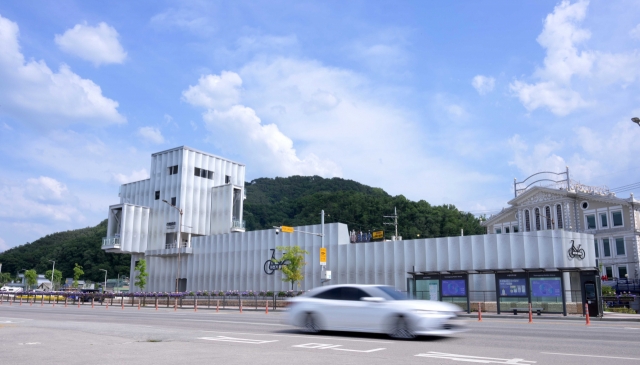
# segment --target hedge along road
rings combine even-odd
[[[413,341],[393,341],[382,335],[327,333],[308,336],[283,323],[283,311],[266,313],[205,310],[141,309],[126,307],[76,307],[27,305],[19,306],[0,305],[0,344],[2,363],[43,363],[52,361],[68,364],[137,363],[172,364],[197,361],[223,361],[227,364],[265,363],[324,364],[328,362],[358,364],[387,364],[391,361],[416,364],[454,364],[459,362],[510,364],[600,364],[604,361],[621,361],[640,364],[639,340],[640,324],[619,322],[593,323],[589,327],[578,321],[535,321],[530,325],[526,319],[485,319],[481,322],[468,319],[469,331],[451,338],[424,338]]]

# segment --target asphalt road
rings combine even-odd
[[[567,364],[640,363],[640,322],[594,322],[588,327],[582,321],[538,320],[529,325],[526,317],[497,319],[467,320],[469,331],[450,338],[422,338],[410,341],[395,341],[384,336],[349,333],[322,333],[318,335],[308,335],[282,323],[283,312],[263,312],[245,311],[241,314],[235,311],[198,310],[146,309],[111,307],[82,307],[11,305],[0,305],[0,363],[6,364],[190,364],[200,361],[218,364],[377,364],[445,364],[468,363],[503,364]]]

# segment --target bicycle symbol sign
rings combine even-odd
[[[271,257],[272,258],[264,262],[264,270],[266,274],[271,275],[276,271],[274,270],[281,270],[283,266],[287,265],[291,262],[288,260],[283,260],[277,261],[275,257],[275,249],[270,249],[271,253],[272,253]]]
[[[568,251],[568,256],[570,259],[577,258],[581,260],[584,259],[585,255],[585,250],[581,248],[580,244],[576,247],[573,240],[571,240],[571,247]]]

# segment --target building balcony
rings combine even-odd
[[[102,249],[105,250],[118,250],[121,248],[120,237],[104,237],[102,240]]]
[[[245,232],[245,226],[246,222],[243,220],[239,220],[233,219],[232,221],[231,232]]]

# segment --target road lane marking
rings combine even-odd
[[[308,344],[295,345],[291,347],[311,349],[329,350],[346,351],[351,352],[368,353],[384,350],[387,348],[378,348],[367,350],[360,350],[340,348],[343,346],[341,345],[324,344],[318,343],[306,343]]]
[[[604,356],[594,355],[580,354],[560,353],[544,352],[540,352],[543,354],[558,355],[567,356],[588,357],[604,358],[611,359],[635,360],[640,361],[640,358],[619,357],[611,356]]]
[[[201,331],[207,333],[223,333],[241,335],[248,335],[271,336],[281,337],[304,338],[308,338],[333,339],[342,341],[359,342],[376,343],[387,344],[391,344],[396,343],[392,341],[374,340],[347,339],[338,337],[321,336],[305,335],[289,335],[271,334],[247,333],[243,333],[223,331]]]
[[[473,356],[454,354],[435,352],[429,352],[425,354],[418,354],[413,356],[421,357],[434,358],[447,359],[456,361],[473,362],[482,363],[489,364],[487,363],[499,364],[520,365],[535,364],[537,361],[529,361],[522,359],[516,358],[508,359],[485,357]]]
[[[260,344],[278,342],[278,340],[263,340],[249,339],[237,338],[222,336],[219,336],[215,337],[202,337],[197,339],[204,340],[214,341],[227,342],[241,343],[252,344]]]
[[[286,327],[290,327],[289,325],[274,323],[258,323],[254,322],[232,321],[227,321],[207,320],[187,319],[183,319],[183,321],[207,322],[222,323],[244,324],[251,325],[256,325],[273,326]]]

